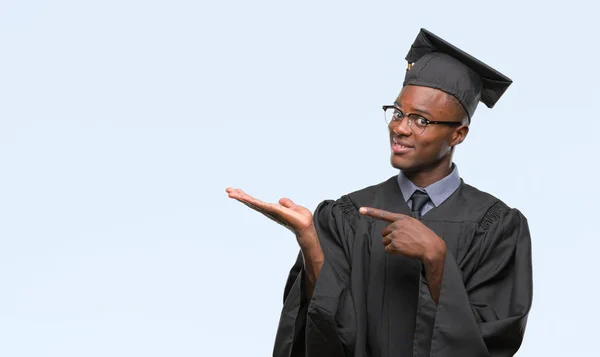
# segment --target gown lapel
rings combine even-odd
[[[412,336],[415,330],[420,270],[420,263],[415,259],[403,256],[387,254],[384,249],[381,231],[391,223],[380,220],[374,220],[370,234],[371,244],[371,265],[369,281],[370,290],[369,303],[369,319],[372,326],[378,327],[368,335],[373,339],[378,339],[378,342],[372,344],[383,347],[381,351],[371,351],[373,355],[387,356],[391,350],[395,352],[402,351],[397,355],[412,355],[412,339],[406,336]],[[411,216],[411,212],[407,203],[405,202],[395,176],[383,183],[382,192],[375,200],[376,207],[391,212]]]

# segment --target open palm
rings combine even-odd
[[[312,226],[313,222],[312,213],[304,207],[297,205],[291,200],[287,198],[281,198],[278,203],[269,203],[255,198],[249,195],[240,189],[232,188],[227,188],[226,191],[230,197],[261,213],[276,222],[284,226],[289,229],[297,235],[300,235]]]

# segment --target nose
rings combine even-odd
[[[399,123],[397,122],[392,122],[390,126],[390,129],[397,135],[410,136],[412,133],[408,125],[408,118],[403,118]]]

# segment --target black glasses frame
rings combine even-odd
[[[395,109],[402,113],[403,113],[403,118],[406,117],[408,118],[409,115],[416,115],[420,117],[424,120],[426,121],[425,127],[423,130],[430,124],[446,125],[451,126],[457,126],[462,125],[462,122],[446,121],[432,121],[426,118],[425,118],[418,114],[414,113],[405,113],[401,109],[394,105],[385,105],[383,106],[384,114],[387,109]]]

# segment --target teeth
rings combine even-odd
[[[411,148],[408,146],[403,146],[405,145],[395,143],[395,145],[399,148]]]

